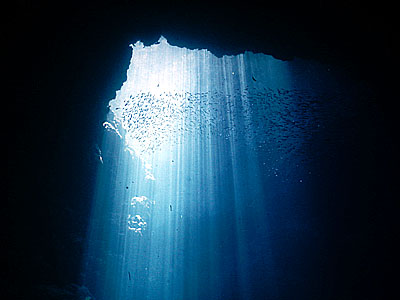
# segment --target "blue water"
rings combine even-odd
[[[338,79],[338,71],[309,61],[279,61],[268,55],[247,52],[237,56],[216,57],[206,50],[190,50],[171,46],[164,40],[150,47],[135,44],[127,81],[110,104],[109,126],[104,132],[99,163],[96,193],[93,204],[83,281],[97,300],[128,299],[297,299],[324,298],[328,280],[320,276],[319,268],[332,268],[324,259],[325,251],[329,251],[329,238],[326,234],[334,221],[325,218],[334,196],[321,193],[321,186],[330,186],[336,174],[327,172],[340,157],[340,149],[353,147],[348,138],[358,128],[352,121],[356,116],[355,102],[351,101],[354,91],[344,78]],[[320,203],[330,202],[327,208],[321,208]]]

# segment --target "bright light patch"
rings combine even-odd
[[[110,108],[114,115],[114,122],[123,129],[123,136],[127,148],[147,163],[150,156],[154,151],[160,149],[164,143],[171,138],[172,133],[176,132],[183,115],[183,106],[186,98],[187,76],[186,66],[182,63],[182,57],[186,55],[184,49],[170,46],[165,38],[161,37],[159,43],[146,48],[139,42],[132,46],[132,57],[127,74],[127,80],[118,92],[115,99],[110,102]],[[150,173],[150,168],[146,167],[147,172],[146,179],[154,180],[154,176]],[[107,124],[112,130],[114,127]]]

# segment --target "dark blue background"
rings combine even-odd
[[[206,48],[217,55],[238,53],[248,50],[270,54],[279,59],[309,58],[341,68],[358,82],[370,88],[368,96],[354,99],[358,112],[356,131],[347,132],[348,124],[336,124],[344,136],[344,143],[336,146],[334,160],[321,161],[320,168],[328,180],[321,180],[318,193],[326,195],[325,201],[316,203],[313,209],[321,213],[320,226],[314,231],[327,237],[320,246],[324,251],[319,265],[301,267],[291,275],[300,280],[304,273],[316,277],[315,289],[325,291],[326,299],[383,299],[393,289],[395,252],[393,248],[397,226],[393,170],[395,153],[394,116],[394,78],[391,73],[394,56],[394,13],[384,5],[364,6],[356,2],[326,3],[315,1],[304,3],[272,3],[265,7],[256,2],[232,3],[226,6],[203,2],[187,4],[183,3],[116,1],[111,4],[94,2],[74,3],[69,1],[52,3],[21,1],[7,12],[12,17],[6,26],[8,45],[4,63],[12,62],[6,90],[12,94],[2,99],[7,106],[2,132],[7,132],[6,198],[2,209],[4,260],[2,280],[12,298],[35,299],[34,291],[40,285],[55,285],[61,287],[71,283],[79,283],[80,269],[97,165],[96,146],[101,139],[101,124],[106,118],[107,104],[124,80],[130,57],[129,44],[140,39],[146,44],[154,43],[163,33],[171,44],[193,48]],[[287,289],[287,299],[311,299],[306,288],[300,296]],[[263,278],[259,273],[258,292],[262,300]],[[372,111],[365,101],[373,101],[376,105]],[[285,257],[284,253],[278,263],[285,264]],[[282,275],[282,284],[291,279]],[[341,215],[344,207],[349,214]]]

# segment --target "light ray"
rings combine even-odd
[[[107,130],[102,146],[103,151],[92,217],[85,271],[85,284],[92,289],[98,300],[133,299],[253,299],[254,269],[263,269],[270,287],[270,297],[276,296],[277,278],[274,274],[273,247],[270,243],[274,232],[269,225],[274,219],[270,214],[276,191],[284,187],[286,193],[290,194],[307,167],[308,154],[303,150],[316,130],[319,102],[311,89],[299,92],[299,87],[306,85],[290,72],[289,62],[278,61],[267,55],[248,52],[235,56],[216,57],[207,50],[190,50],[169,45],[162,37],[157,44],[147,47],[138,42],[132,46],[132,55],[126,81],[110,103],[110,115],[104,126]],[[236,290],[226,290],[227,286],[238,286]],[[299,166],[294,171],[284,165]],[[262,244],[262,255],[256,251]]]

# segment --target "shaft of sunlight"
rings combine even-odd
[[[306,158],[302,147],[313,138],[304,134],[313,129],[315,116],[306,106],[316,99],[312,94],[299,93],[296,87],[306,85],[291,74],[288,62],[280,61],[266,55],[248,52],[234,56],[217,57],[207,50],[190,50],[169,45],[165,38],[160,38],[159,42],[148,47],[139,42],[132,45],[132,55],[126,81],[109,105],[110,113],[104,126],[107,130],[101,147],[102,161],[99,168],[84,271],[85,283],[99,300],[139,299],[255,299],[252,290],[257,274],[251,270],[263,270],[273,298],[277,283],[273,273],[274,268],[270,240],[271,229],[268,225],[271,219],[266,218],[268,202],[275,197],[271,187],[283,186],[290,193],[290,180],[300,174]],[[299,166],[289,176],[284,164]],[[258,257],[262,254],[262,264],[255,267],[254,257]]]

